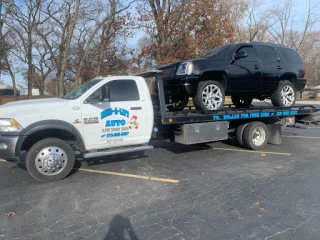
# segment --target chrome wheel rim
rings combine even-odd
[[[253,130],[252,135],[252,142],[257,146],[261,146],[264,142],[266,138],[266,133],[264,129],[265,128],[259,127],[257,127]]]
[[[40,150],[35,159],[35,162],[36,168],[41,174],[49,176],[56,175],[63,171],[65,168],[67,164],[67,155],[65,151],[61,148],[54,146],[50,146]]]
[[[295,92],[291,85],[286,85],[282,88],[281,93],[281,101],[284,106],[292,106],[294,104],[295,98]]]
[[[205,107],[209,110],[215,110],[219,108],[223,102],[223,95],[221,90],[217,85],[213,84],[209,84],[203,89],[202,94],[202,100]]]

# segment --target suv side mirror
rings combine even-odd
[[[246,51],[239,51],[239,53],[238,51],[234,57],[234,60],[243,59],[241,58],[246,58],[248,55]]]

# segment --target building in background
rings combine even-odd
[[[0,96],[12,96],[14,95],[13,91],[13,87],[9,85],[1,83],[0,84]],[[16,88],[18,97],[19,96],[24,96],[28,95],[28,89],[21,86],[22,85],[17,85]],[[39,89],[32,89],[32,96],[39,96],[40,94]]]

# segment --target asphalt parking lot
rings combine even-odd
[[[0,239],[135,239],[253,239],[320,239],[320,157],[319,153],[320,135],[320,126],[302,126],[307,128],[284,128],[281,146],[268,145],[264,152],[251,152],[240,148],[228,141],[189,146],[166,142],[153,142],[155,149],[142,156],[128,154],[96,159],[86,162],[78,162],[71,176],[59,182],[49,183],[39,183],[31,178],[23,166],[0,160]]]

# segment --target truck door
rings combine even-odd
[[[111,148],[125,146],[141,144],[146,143],[149,133],[147,126],[148,122],[147,117],[147,109],[146,102],[141,97],[143,94],[138,81],[131,79],[118,79],[114,80],[111,80],[105,84],[91,95],[95,95],[100,96],[101,101],[94,103],[84,103],[82,107],[83,125],[83,129],[86,147],[86,150]]]

